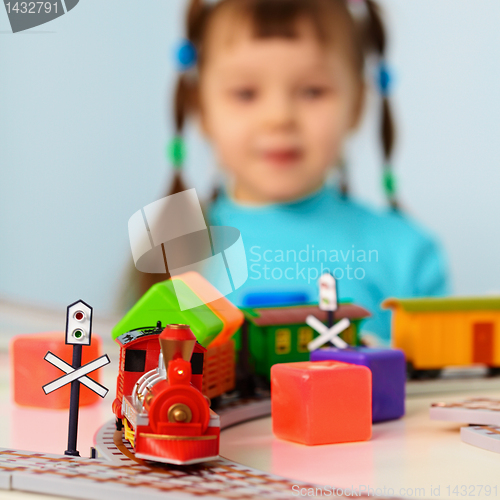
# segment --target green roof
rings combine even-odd
[[[180,307],[177,297],[178,293],[184,298],[183,303],[192,303],[201,302],[193,290],[180,279],[175,278],[175,289],[172,279],[157,283],[151,287],[114,327],[112,331],[112,338],[114,339],[132,330],[154,328],[159,320],[163,326],[173,323],[188,324],[199,343],[206,347],[223,330],[223,323],[219,318],[207,305],[202,303],[198,306],[183,310]]]
[[[487,296],[485,297],[441,297],[419,298],[402,299],[390,298],[385,300],[382,304],[382,308],[387,309],[393,309],[400,306],[404,311],[411,312],[434,312],[457,311],[492,310],[500,310],[500,296]]]

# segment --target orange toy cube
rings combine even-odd
[[[42,333],[19,335],[12,339],[10,345],[10,355],[14,401],[19,405],[32,407],[52,409],[69,409],[71,383],[47,395],[43,391],[42,386],[66,374],[48,362],[44,360],[47,351],[51,352],[71,365],[73,346],[65,344],[65,332]],[[82,365],[94,360],[101,355],[102,347],[102,339],[93,333],[91,346],[82,348]],[[80,406],[93,404],[102,399],[97,394],[81,384],[80,389]],[[100,372],[96,370],[87,376],[100,383]]]
[[[173,277],[173,279],[181,279],[222,322],[224,326],[222,330],[209,345],[209,347],[221,346],[229,340],[243,323],[244,319],[243,313],[226,298],[214,287],[199,274],[195,272],[188,272]]]
[[[371,372],[367,367],[334,361],[322,361],[275,364],[271,369],[272,426],[274,434],[279,438],[309,445],[329,444],[369,440],[371,436],[372,417],[371,412]]]

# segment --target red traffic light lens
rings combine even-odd
[[[85,318],[85,314],[81,311],[77,311],[76,313],[75,311],[74,317],[77,321],[81,321]]]

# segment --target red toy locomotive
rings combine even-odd
[[[191,464],[217,458],[219,451],[220,419],[210,408],[210,401],[202,394],[203,362],[206,349],[198,343],[188,325],[170,323],[163,330],[159,322],[156,328],[135,330],[121,335],[116,339],[120,344],[120,363],[117,384],[117,396],[113,404],[113,411],[117,418],[117,429],[124,428],[125,436],[134,447],[136,457],[144,459],[182,465]]]

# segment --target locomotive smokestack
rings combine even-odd
[[[189,362],[196,342],[196,338],[188,325],[182,324],[168,324],[159,337],[160,344],[166,370],[168,367],[168,363],[175,358],[180,357]]]

